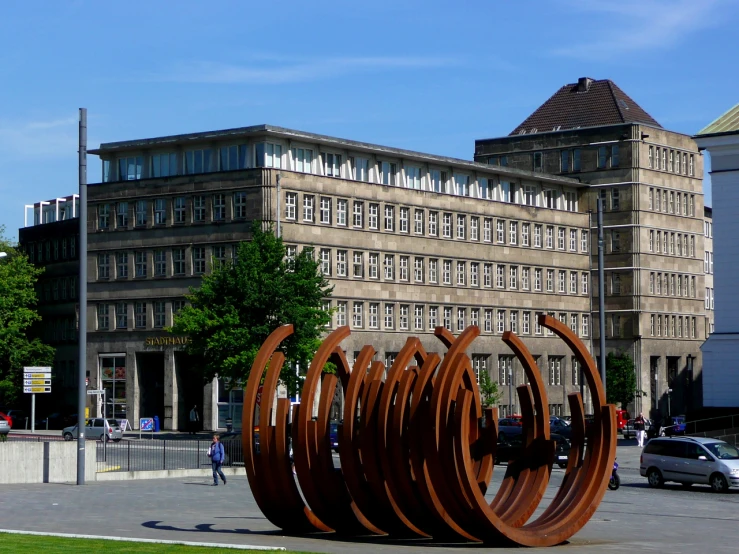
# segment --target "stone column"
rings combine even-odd
[[[174,348],[170,347],[165,350],[164,355],[164,414],[163,429],[168,430],[177,431],[179,422],[177,417],[179,400],[178,387],[174,357]]]

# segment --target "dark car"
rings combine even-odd
[[[685,435],[686,425],[684,416],[671,416],[664,419],[661,427],[659,431],[659,435],[668,437],[675,436],[681,436]]]
[[[560,418],[555,416],[550,416],[550,432],[563,436],[567,438],[571,437],[572,431],[570,424],[564,420]]]
[[[520,435],[523,429],[521,422],[512,418],[501,418],[498,422],[498,434],[499,440],[505,440],[507,438]]]
[[[494,460],[495,465],[517,458],[520,454],[523,442],[523,435],[519,434],[511,437],[505,437],[499,440],[497,444]],[[554,461],[561,469],[567,466],[570,448],[570,443],[568,439],[558,434],[553,433],[549,435],[556,443]]]
[[[12,409],[5,412],[6,416],[10,417],[12,424],[12,429],[27,429],[27,424],[29,419],[27,415],[23,410]]]

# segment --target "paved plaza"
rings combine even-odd
[[[231,477],[227,486],[212,487],[210,477],[92,483],[82,487],[70,484],[5,485],[0,496],[1,528],[8,529],[131,537],[185,541],[278,546],[299,550],[330,553],[349,552],[378,554],[388,552],[419,552],[431,547],[438,553],[481,549],[479,545],[451,545],[430,541],[392,541],[381,537],[350,541],[330,535],[304,537],[286,536],[263,517],[249,490],[247,478]],[[617,491],[608,491],[597,512],[587,525],[565,545],[554,551],[604,553],[669,552],[673,554],[709,551],[713,553],[736,552],[739,539],[739,490],[718,496],[703,486],[684,491],[679,485],[669,485],[663,490],[648,489],[645,479],[638,475],[639,449],[631,445],[618,447],[618,458],[623,486]],[[555,468],[545,501],[551,498],[560,482],[563,471]],[[504,466],[496,466],[491,489],[495,490],[504,472]]]

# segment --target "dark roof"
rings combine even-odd
[[[641,123],[662,128],[660,124],[656,121],[614,83],[609,80],[595,80],[588,78],[580,78],[577,83],[567,84],[561,88],[522,123],[513,130],[510,135],[548,132],[552,131],[627,123]]]

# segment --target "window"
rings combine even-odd
[[[454,181],[456,185],[457,189],[457,194],[463,196],[470,196],[471,193],[469,183],[469,176],[465,175],[458,174],[454,174]]]
[[[504,284],[505,266],[499,263],[496,267],[496,288],[503,288]]]
[[[466,223],[466,219],[464,215],[457,215],[457,231],[456,238],[463,240],[465,239]]]
[[[565,229],[559,226],[558,231],[558,244],[557,248],[561,250],[565,250]]]
[[[542,269],[536,267],[535,271],[534,276],[535,274],[534,281],[534,290],[537,291],[541,291],[542,289]]]
[[[110,325],[109,318],[109,304],[98,304],[97,309],[97,330],[108,330]]]
[[[314,196],[310,195],[303,195],[303,221],[312,223],[314,220]]]
[[[116,207],[117,216],[116,227],[123,229],[127,228],[128,224],[128,202],[119,202]]]
[[[369,317],[368,324],[369,328],[374,329],[379,328],[379,303],[369,303]]]
[[[176,249],[172,251],[173,261],[173,274],[180,276],[185,275],[185,249]]]
[[[531,313],[526,311],[522,313],[522,333],[525,334],[530,334],[530,317]]]
[[[443,213],[443,223],[442,234],[443,238],[451,238],[451,214],[447,213]]]
[[[479,240],[479,217],[470,217],[470,240],[477,241]]]
[[[385,220],[384,227],[385,231],[390,232],[394,232],[394,207],[386,205],[384,209],[384,222]]]
[[[192,247],[192,255],[193,273],[197,275],[204,274],[206,269],[206,256],[204,247]]]
[[[128,323],[127,303],[123,302],[120,302],[115,305],[116,325],[116,329],[127,329]]]
[[[346,227],[346,207],[347,201],[340,199],[336,201],[336,225],[341,225],[342,227]]]
[[[331,253],[330,249],[320,249],[320,262],[321,272],[323,275],[330,276],[331,274]]]
[[[297,148],[292,148],[293,167],[296,172],[312,173],[313,152],[311,149]]]
[[[529,290],[530,284],[530,268],[524,267],[521,272],[521,286],[522,290]]]
[[[154,317],[153,326],[156,328],[163,328],[166,323],[166,303],[163,301],[155,301],[153,304],[153,313]]]
[[[443,325],[447,330],[452,331],[452,307],[444,307],[443,312]]]
[[[137,156],[118,159],[118,166],[119,180],[123,181],[128,180],[136,180],[141,179],[142,176],[143,156]]]
[[[505,235],[505,221],[498,219],[496,222],[496,243],[504,243]]]
[[[438,260],[434,259],[429,259],[429,268],[428,277],[430,283],[438,283]]]
[[[414,233],[421,235],[423,234],[424,220],[424,215],[423,210],[416,209],[414,213]]]
[[[511,311],[510,314],[510,330],[515,333],[519,332],[518,331],[518,312],[516,311]]]
[[[577,294],[577,287],[578,281],[577,277],[578,277],[576,272],[570,272],[570,283],[569,292],[572,294]]]
[[[369,229],[373,230],[377,230],[379,227],[379,204],[373,203],[369,203],[368,221],[368,225]]]
[[[329,153],[323,153],[322,155],[323,159],[324,173],[326,176],[337,177],[341,177],[342,156],[337,154]]]
[[[337,327],[346,326],[347,305],[347,301],[337,301],[336,319],[336,323]]]
[[[542,171],[542,163],[543,165],[542,158],[542,152],[534,152],[533,155],[533,170],[536,171]]]
[[[369,163],[368,159],[364,158],[353,158],[353,163],[354,179],[360,181],[369,182]]]
[[[570,328],[576,335],[578,332],[578,318],[577,314],[571,314],[570,317]]]
[[[456,265],[457,285],[461,286],[465,286],[465,276],[466,272],[465,263],[466,262],[458,261]]]
[[[620,232],[616,231],[611,231],[611,252],[617,253],[621,251],[620,242]]]
[[[396,164],[387,162],[381,162],[381,168],[382,184],[392,186],[396,186],[396,182],[397,168]]]
[[[566,271],[562,270],[560,270],[558,274],[558,292],[561,293],[565,293],[566,291]]]
[[[544,203],[545,207],[552,209],[556,209],[557,205],[557,191],[550,189],[546,189],[543,191],[544,199]]]
[[[399,211],[399,232],[404,233],[409,233],[409,226],[410,212],[409,208],[401,207]]]
[[[597,168],[601,169],[606,168],[607,158],[607,146],[602,146],[598,148]]]
[[[458,308],[457,311],[457,331],[463,331],[465,328],[465,324],[466,308]]]
[[[135,252],[135,278],[143,278],[147,277],[147,267],[146,252]]]
[[[611,210],[616,211],[620,209],[620,193],[618,188],[611,188]]]
[[[511,265],[509,268],[509,288],[512,289],[516,289],[517,287],[517,283],[518,267],[516,266]]]
[[[368,263],[369,267],[369,278],[374,279],[379,279],[379,254],[375,253],[369,253],[369,259]]]
[[[98,207],[98,229],[106,229],[110,227],[110,204],[100,204]],[[47,260],[50,258],[47,254]],[[39,255],[39,259],[41,258]]]
[[[535,315],[535,334],[537,335],[541,335],[543,327],[542,326],[539,322],[539,316],[544,315],[540,312],[536,312]]]
[[[421,169],[418,167],[412,167],[405,166],[406,183],[406,187],[412,189],[420,190],[422,188]]]
[[[663,171],[667,169],[666,165],[666,161],[667,151],[664,147],[662,150],[661,161],[661,168]]]
[[[429,315],[429,330],[435,329],[438,324],[438,307],[434,306],[430,306],[428,311]]]
[[[162,153],[160,154],[155,154],[151,156],[151,176],[155,178],[177,175],[177,157],[175,153]]]
[[[231,145],[219,147],[219,159],[220,165],[219,169],[222,171],[228,171],[242,169],[246,169],[246,159],[247,145]],[[272,152],[276,147],[280,153],[276,158],[274,167],[280,167],[279,159],[281,154],[281,146],[274,147],[272,144],[267,145],[270,149],[270,165],[264,164],[268,167],[272,167]],[[260,156],[256,156],[257,162],[257,167],[262,159]]]
[[[394,256],[391,254],[386,254],[384,258],[384,278],[387,280],[394,280]]]
[[[110,254],[98,254],[98,280],[110,279]]]
[[[470,286],[479,287],[479,263],[471,262],[470,265]]]
[[[221,245],[213,246],[212,257],[212,261],[216,264],[221,265],[226,263],[226,246]]]
[[[401,255],[399,259],[399,280],[404,281],[409,281],[409,257]]]
[[[443,271],[442,280],[443,284],[447,285],[451,285],[451,260],[443,260]]]
[[[620,274],[614,272],[611,276],[611,292],[613,295],[617,295],[621,293]]]
[[[581,171],[581,149],[573,149],[572,154],[572,171]]]
[[[184,156],[185,162],[185,174],[196,174],[210,172],[211,170],[211,149],[200,149],[194,150],[186,151]]]
[[[124,279],[128,278],[128,254],[124,252],[120,252],[116,255],[117,261],[117,271],[116,278],[120,279]]]
[[[423,258],[417,257],[414,261],[414,281],[419,283],[423,283]]]
[[[650,145],[648,151],[648,166],[649,168],[653,168],[654,148],[654,147]]]
[[[491,188],[492,184],[492,180],[481,176],[478,180],[479,194],[480,198],[487,199],[492,199],[492,193]]]
[[[297,193],[287,192],[285,198],[285,218],[288,220],[295,220],[296,218]]]
[[[497,324],[496,329],[497,333],[503,333],[505,330],[505,310],[498,310],[497,313]]]
[[[491,242],[492,226],[492,219],[488,218],[485,218],[484,221],[483,240],[486,242]]]
[[[353,278],[362,278],[364,274],[363,265],[363,253],[355,251],[353,254]]]
[[[542,245],[542,226],[537,224],[534,228],[534,247],[539,247],[539,249]]]
[[[547,272],[547,289],[546,287],[547,292],[554,292],[554,286],[553,282],[554,278],[554,270],[548,269]]]
[[[363,324],[363,302],[353,302],[353,328],[362,328]]]
[[[429,211],[428,218],[428,232],[430,236],[438,236],[438,226],[437,228],[438,220],[438,212]]]
[[[611,148],[611,167],[618,167],[620,164],[620,160],[619,145],[612,145]]]
[[[353,224],[354,228],[363,228],[363,202],[358,201],[354,201],[353,206]]]
[[[569,172],[570,168],[570,153],[567,149],[560,152],[560,171],[564,173]]]
[[[331,205],[332,203],[331,198],[325,197],[321,197],[320,202],[320,223],[330,225],[331,223]]]
[[[446,193],[446,183],[447,179],[446,176],[446,172],[441,171],[437,170],[430,170],[431,178],[431,184],[433,192],[442,193]]]
[[[509,222],[509,244],[513,245],[517,245],[518,231],[518,226],[517,222]]]
[[[134,316],[135,314],[134,323],[136,328],[146,328],[147,313],[146,306],[146,302],[134,302]]]
[[[561,381],[562,358],[558,357],[549,357],[549,384],[552,386],[561,386]]]
[[[347,277],[347,250],[337,250],[336,255],[336,277]]]
[[[620,315],[613,314],[611,319],[612,325],[612,337],[621,337],[621,319]]]
[[[384,306],[384,329],[394,329],[394,305],[387,303]]]

